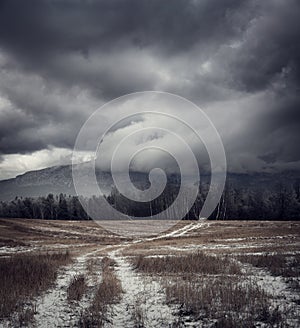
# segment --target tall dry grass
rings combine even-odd
[[[235,257],[240,261],[244,263],[248,263],[254,266],[254,267],[263,268],[267,269],[271,274],[275,276],[292,277],[300,277],[300,254],[294,254],[293,256],[284,254],[262,254],[258,255],[242,255]]]
[[[71,280],[69,285],[67,289],[67,298],[69,302],[72,301],[80,301],[86,291],[88,286],[87,287],[86,279],[83,273],[79,275],[75,275]]]
[[[122,288],[121,281],[118,279],[114,270],[115,262],[112,258],[104,257],[101,262],[102,270],[102,279],[95,293],[91,306],[86,311],[82,313],[80,319],[78,323],[79,327],[85,327],[83,328],[94,327],[103,327],[104,324],[110,320],[107,317],[108,306],[114,304],[118,303],[121,299],[122,292]]]
[[[202,277],[193,279],[189,277],[186,279],[178,278],[169,282],[165,281],[166,296],[167,304],[180,304],[180,312],[183,314],[190,314],[194,316],[215,317],[220,317],[229,312],[244,313],[253,316],[259,313],[268,306],[268,296],[264,291],[253,282],[249,281],[245,281],[241,283],[236,279],[226,276],[221,276],[213,278]]]
[[[2,318],[10,316],[14,312],[19,312],[25,316],[29,314],[23,313],[23,302],[49,288],[56,279],[58,270],[61,265],[65,265],[71,261],[70,255],[67,251],[66,253],[45,254],[25,255],[19,255],[8,258],[0,258],[0,317]]]
[[[179,322],[185,322],[187,317],[192,318],[193,321],[214,323],[214,327],[241,327],[250,328],[254,327],[257,322],[262,322],[270,327],[283,322],[282,317],[280,312],[270,307],[270,302],[269,295],[253,281],[242,274],[238,263],[230,258],[205,254],[204,252],[195,252],[190,254],[185,254],[178,256],[150,257],[140,256],[131,259],[135,269],[148,274],[158,274],[162,285],[165,290],[167,304],[176,306],[178,310]]]
[[[199,251],[196,252],[179,256],[150,257],[140,256],[131,258],[131,261],[135,269],[147,273],[153,273],[158,274],[162,273],[167,274],[178,274],[182,273],[199,274],[242,274],[239,266],[228,258],[222,258],[206,254],[203,252]]]

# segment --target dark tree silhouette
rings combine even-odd
[[[209,219],[226,220],[300,220],[300,200],[299,181],[296,181],[292,184],[287,184],[279,183],[276,187],[261,189],[237,188],[227,184],[221,198],[219,203]],[[50,194],[46,197],[28,198],[16,197],[13,201],[0,202],[0,217],[62,220],[85,220],[89,219],[77,196],[68,196],[64,194],[56,195]],[[174,185],[166,188],[162,195],[150,202],[146,203],[132,201],[122,195],[114,188],[109,196],[94,197],[83,199],[91,212],[97,213],[99,206],[105,199],[116,209],[124,214],[136,217],[150,217],[162,211],[167,210],[177,197],[178,189]],[[209,187],[208,183],[202,183],[199,188],[199,192],[195,203],[183,219],[196,220],[199,218],[199,214],[206,198]],[[176,217],[180,210],[175,208],[170,215]],[[178,206],[186,206],[185,201]]]

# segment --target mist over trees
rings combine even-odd
[[[264,188],[256,189],[238,188],[227,184],[219,203],[209,219],[226,220],[300,220],[300,181],[297,181],[293,184],[286,184],[278,183],[275,188]],[[35,198],[31,197],[17,197],[13,200],[8,202],[0,201],[0,217],[61,220],[85,220],[89,219],[80,202],[78,196],[68,196],[64,194],[56,195],[50,194],[46,197],[39,197]],[[114,188],[109,196],[103,196],[117,210],[127,215],[137,217],[149,217],[168,209],[178,195],[178,188],[172,186],[167,188],[161,196],[154,200],[146,203],[140,202],[134,202],[126,198]],[[209,184],[201,184],[197,198],[194,204],[183,219],[190,220],[197,220],[205,200],[209,188]],[[99,197],[93,197],[86,200],[91,208],[95,204],[99,202]],[[169,213],[176,218],[176,208]],[[179,206],[186,206],[182,202]]]

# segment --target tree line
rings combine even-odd
[[[35,198],[31,197],[17,197],[13,200],[8,202],[0,202],[0,217],[17,218],[44,219],[59,220],[86,220],[88,217],[81,204],[77,196],[68,196],[64,194],[56,195],[50,194],[46,197],[39,197]]]
[[[209,219],[226,220],[300,220],[300,184],[295,183],[294,185],[288,185],[278,184],[275,188],[255,189],[239,188],[227,185],[223,193],[219,203]],[[0,202],[0,217],[17,218],[45,219],[60,220],[85,220],[89,219],[80,202],[78,196],[68,196],[64,194],[56,195],[50,194],[46,197],[28,198],[16,197],[14,200],[6,202]],[[130,216],[141,217],[149,217],[168,209],[177,196],[179,189],[173,186],[166,189],[162,195],[156,199],[148,203],[138,202],[134,202],[126,198],[114,188],[109,196],[102,196],[101,202],[105,198],[114,208],[123,213]],[[200,185],[198,196],[194,204],[183,219],[193,220],[197,220],[209,189],[209,184]],[[92,197],[85,200],[90,208],[99,203],[99,197]],[[169,215],[176,218],[177,212],[175,207]],[[179,206],[185,206],[184,200]]]
[[[224,220],[300,220],[300,183],[298,182],[293,185],[279,183],[271,188],[245,188],[237,187],[227,184],[219,202],[209,219]],[[164,197],[160,197],[148,203],[135,203],[127,199],[116,190],[108,197],[108,201],[117,209],[128,215],[139,216],[150,216],[160,212],[168,208],[177,195],[176,189],[170,188]],[[209,183],[200,184],[198,195],[194,204],[183,219],[188,220],[196,220],[198,219],[209,190]],[[184,201],[179,206],[185,206]],[[176,208],[174,214],[176,218]]]

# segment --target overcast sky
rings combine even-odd
[[[229,171],[238,172],[290,170],[300,168],[299,134],[300,128],[300,95],[299,91],[300,69],[300,2],[296,0],[192,0],[153,1],[149,0],[120,1],[38,0],[0,0],[0,179],[8,178],[29,170],[70,162],[73,147],[79,129],[92,112],[106,102],[122,95],[138,91],[155,90],[171,92],[191,100],[203,109],[218,129],[223,141],[227,157]]]

